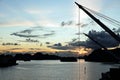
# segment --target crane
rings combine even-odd
[[[111,30],[104,24],[98,19],[94,16],[88,11],[84,8],[85,7],[81,5],[76,2],[74,3],[81,9],[90,17],[99,25],[107,32],[116,40],[120,43],[120,38]]]

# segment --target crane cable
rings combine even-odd
[[[113,22],[120,25],[120,22],[107,16],[98,12],[88,8],[84,7],[85,8],[90,11],[96,15],[106,19],[111,21],[112,22]]]
[[[118,26],[120,26],[120,22],[105,15],[93,10],[86,7],[83,7],[86,9],[96,15],[100,17],[109,22],[111,22],[111,24]]]

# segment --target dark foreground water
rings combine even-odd
[[[0,68],[0,80],[99,80],[100,77],[101,79],[101,73],[104,72],[109,71],[109,68],[112,67],[116,67],[117,65],[110,64],[106,64],[91,62],[86,62],[82,60],[81,60],[77,62],[61,62],[58,60],[44,60],[42,61],[32,61],[28,62],[18,61],[19,65],[6,68]]]

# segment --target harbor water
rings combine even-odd
[[[18,61],[16,62],[20,64],[19,65],[13,66],[12,67],[0,68],[0,80],[99,80],[101,77],[101,73],[109,71],[109,68],[116,67],[119,65],[115,64],[108,64],[93,62],[85,62],[84,60],[80,60],[77,62],[61,62],[58,60],[40,60],[36,61],[32,60],[34,61],[29,61],[25,62],[23,61]]]

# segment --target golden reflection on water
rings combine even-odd
[[[79,59],[80,64],[81,63],[85,63],[85,60],[83,59]]]

